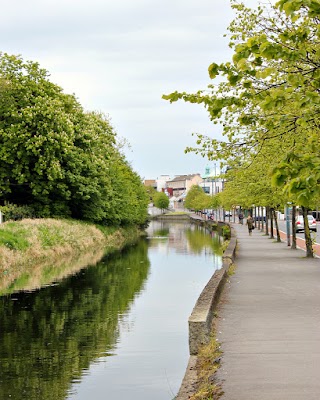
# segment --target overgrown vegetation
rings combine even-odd
[[[223,237],[223,238],[227,240],[231,238],[231,231],[230,226],[226,225],[223,225],[221,228],[221,233]]]
[[[236,268],[237,268],[235,263],[234,263],[230,264],[230,265],[228,269],[228,276],[231,276],[235,274],[236,270]]]
[[[208,344],[201,347],[198,354],[197,359],[197,363],[198,383],[196,392],[190,397],[190,400],[218,400],[222,393],[221,388],[216,382],[215,379],[215,374],[218,369],[220,365],[220,357],[221,355],[220,346],[213,332]]]

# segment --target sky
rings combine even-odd
[[[206,166],[213,168],[213,163],[198,155],[184,153],[186,147],[195,145],[196,137],[191,133],[200,133],[220,138],[220,128],[210,122],[207,112],[201,105],[179,102],[171,104],[161,97],[176,90],[192,93],[205,88],[211,83],[207,70],[211,62],[221,62],[230,59],[231,51],[228,46],[227,28],[234,15],[228,0],[31,0],[12,0],[2,3],[2,20],[0,26],[0,51],[21,56],[25,60],[36,61],[50,73],[50,80],[63,88],[65,93],[74,93],[85,110],[103,112],[109,116],[112,125],[120,138],[125,138],[130,145],[126,152],[126,156],[132,167],[143,179],[155,179],[162,175],[174,175],[197,173],[203,174]],[[253,5],[257,0],[250,0]]]

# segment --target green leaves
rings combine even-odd
[[[272,180],[275,185],[283,187],[286,194],[298,204],[307,207],[315,204],[320,195],[320,162],[319,157],[312,153],[312,144],[305,143],[307,152],[298,155],[294,152],[290,152],[282,163],[279,164],[274,170]]]
[[[278,6],[280,10],[285,12],[288,17],[289,15],[292,19],[296,14],[295,13],[299,11],[303,8],[303,9],[307,8],[309,17],[313,18],[317,18],[320,14],[320,2],[317,0],[280,0],[276,5]]]
[[[169,205],[169,199],[167,195],[163,192],[157,192],[154,197],[154,203],[155,207],[156,207],[162,210],[167,209]]]
[[[211,79],[217,78],[215,77],[219,75],[219,65],[215,63],[212,63],[208,68],[209,75]]]
[[[37,216],[69,216],[101,223],[132,224],[143,223],[147,216],[147,202],[144,188],[140,179],[131,169],[117,147],[116,135],[108,119],[101,113],[85,112],[74,96],[64,94],[62,89],[48,80],[48,73],[35,62],[24,62],[22,58],[0,53],[0,198],[2,202],[7,201],[18,205],[25,204],[33,206]],[[129,211],[125,209],[125,204],[129,205]]]
[[[163,95],[162,98],[166,100],[168,100],[171,102],[169,103],[175,102],[182,98],[183,96],[183,94],[177,92],[173,92],[175,93],[172,93],[168,95]]]
[[[229,174],[226,195],[222,194],[224,204],[250,204],[269,201],[269,205],[275,205],[292,198],[295,202],[306,206],[320,199],[319,188],[320,184],[319,161],[313,155],[319,154],[320,136],[320,51],[319,47],[320,31],[319,23],[320,7],[320,0],[281,0],[275,5],[259,6],[256,10],[248,9],[242,4],[232,0],[231,4],[237,15],[228,28],[231,35],[229,47],[233,49],[232,61],[218,64],[214,62],[208,68],[210,78],[214,79],[219,76],[219,80],[210,85],[207,90],[191,94],[175,92],[166,98],[172,101],[183,100],[187,102],[202,104],[206,109],[213,124],[221,124],[221,130],[209,137],[198,133],[195,147],[189,147],[186,151],[192,151],[211,160],[221,160],[233,168]],[[250,194],[244,193],[239,182],[245,185],[250,185]],[[223,139],[219,138],[221,131]]]

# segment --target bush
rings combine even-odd
[[[221,229],[222,235],[224,239],[230,239],[231,237],[231,230],[229,226],[225,225],[223,225]]]
[[[25,206],[20,206],[13,204],[8,204],[0,207],[0,210],[3,214],[6,221],[11,220],[18,221],[16,220],[21,220],[25,218],[35,218],[35,212],[33,208],[29,206],[23,205]]]

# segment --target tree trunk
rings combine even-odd
[[[263,211],[263,207],[261,207],[261,231],[264,231],[264,218]]]
[[[270,232],[270,238],[273,239],[274,239],[274,233],[273,218],[273,208],[270,208],[270,225],[271,223]]]
[[[311,258],[315,257],[314,256],[313,254],[312,241],[309,226],[307,215],[308,215],[308,209],[303,206],[302,207],[303,216],[304,222],[304,231],[305,235],[306,251],[306,257]]]
[[[279,231],[278,222],[275,209],[273,209],[273,217],[275,222],[277,237],[277,242],[281,242],[280,232]]]
[[[296,207],[294,204],[292,207],[292,240],[291,249],[297,249],[296,242]]]
[[[260,218],[261,218],[260,211],[260,206],[258,206],[258,229],[260,230],[261,223]]]
[[[269,233],[269,223],[268,219],[269,215],[269,207],[266,207],[266,214],[265,212],[266,216],[265,227],[265,232],[267,236]]]

